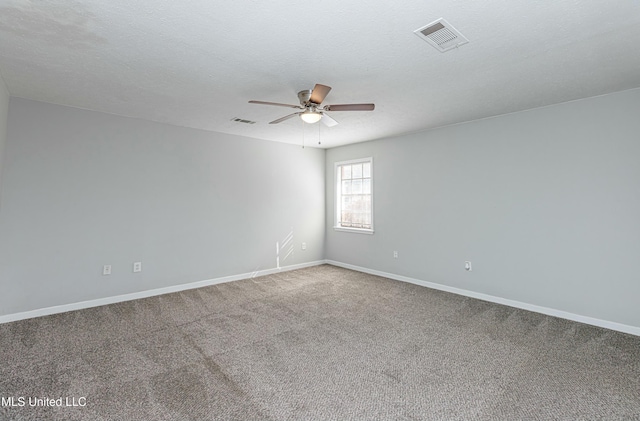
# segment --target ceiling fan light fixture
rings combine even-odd
[[[306,123],[311,124],[316,123],[320,120],[322,116],[319,112],[311,111],[305,111],[301,113],[300,114],[300,118]]]

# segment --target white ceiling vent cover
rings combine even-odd
[[[414,31],[414,33],[422,39],[430,44],[440,52],[444,52],[469,42],[470,41],[444,19],[441,18],[425,26]]]
[[[235,117],[231,119],[231,121],[248,124],[254,124],[257,122],[249,120],[245,119],[242,119],[240,118]]]

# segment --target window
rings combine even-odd
[[[336,173],[336,223],[334,228],[337,230],[360,232],[369,234],[373,233],[372,180],[372,158],[367,158],[356,160],[335,163]]]

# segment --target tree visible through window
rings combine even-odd
[[[372,204],[372,158],[336,163],[336,188],[337,192],[336,203],[336,228],[372,231],[373,227]]]

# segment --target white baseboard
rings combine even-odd
[[[0,316],[0,324],[26,319],[78,310],[144,298],[170,293],[192,289],[229,282],[298,269],[325,264],[325,260],[316,261],[270,269],[261,270],[253,272],[200,281],[133,293],[61,305],[6,315]]]
[[[565,319],[613,330],[638,336],[640,336],[640,327],[632,326],[575,314],[563,311],[522,302],[489,295],[481,293],[448,286],[375,270],[353,265],[327,259],[326,263],[336,266],[383,277],[414,284],[434,289],[491,302]]]
[[[630,334],[640,336],[640,327],[632,326],[575,314],[563,311],[467,290],[371,269],[331,260],[320,260],[305,263],[235,275],[183,284],[151,290],[50,307],[23,312],[0,316],[0,324],[26,319],[78,310],[155,296],[250,278],[325,264],[329,264],[361,272],[444,291],[460,295],[557,317]]]

